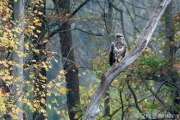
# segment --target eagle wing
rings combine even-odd
[[[114,47],[114,42],[112,42],[110,47],[109,56],[109,62],[110,66],[114,65],[112,64],[115,63],[115,58],[114,49],[115,45]]]

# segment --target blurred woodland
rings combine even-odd
[[[180,118],[180,36],[180,0],[89,0],[0,0],[0,119],[5,120],[79,120],[83,119],[87,108],[93,95],[102,81],[101,75],[110,69],[108,56],[110,44],[114,39],[115,33],[123,33],[127,48],[126,55],[135,47],[140,35],[151,16],[158,2],[165,1],[171,1],[166,8],[158,23],[149,43],[140,56],[126,69],[114,79],[102,99],[99,106],[99,112],[94,120],[113,120],[164,119],[176,119]]]

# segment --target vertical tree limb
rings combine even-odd
[[[71,28],[71,23],[67,21],[66,21],[59,26],[59,27],[62,32],[59,33],[60,38],[61,50],[61,54],[63,58],[62,61],[64,70],[67,72],[65,76],[66,76],[66,83],[67,81],[66,88],[68,89],[67,96],[67,100],[68,112],[70,120],[76,120],[75,116],[77,111],[73,110],[73,107],[76,107],[76,105],[80,104],[79,86],[78,69],[76,65],[74,64],[75,62],[75,58],[73,45],[72,34],[70,30]],[[70,0],[53,0],[54,4],[57,5],[58,8],[64,10],[62,13],[57,13],[60,14],[70,14]],[[79,6],[77,10],[78,10],[88,2],[90,0],[86,0],[84,3]],[[77,12],[76,10],[69,16],[71,17]],[[71,60],[73,62],[70,62]],[[68,61],[69,59],[70,61]]]
[[[16,3],[15,1],[13,5],[14,11],[14,22],[20,23],[20,28],[22,33],[20,34],[18,38],[19,38],[18,43],[19,43],[18,48],[18,52],[23,53],[24,53],[24,32],[23,34],[24,26],[24,2],[25,4],[24,0],[18,0]],[[16,93],[16,97],[18,97],[15,99],[21,99],[23,98],[22,94],[23,90],[23,68],[15,66],[14,65],[13,71],[14,77],[17,78],[19,77],[18,84],[19,85],[14,85],[15,87],[13,92]],[[16,64],[23,65],[23,58],[19,56],[18,56],[17,52],[14,52],[13,55],[13,60]],[[23,119],[23,112],[21,112],[19,111],[18,115],[18,119]],[[24,107],[23,106],[22,102],[17,102],[18,107],[20,108]],[[17,88],[19,89],[20,93],[21,94],[17,94]]]

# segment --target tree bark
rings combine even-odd
[[[107,90],[114,78],[122,72],[133,62],[134,62],[143,51],[149,42],[152,35],[158,23],[158,22],[167,6],[171,1],[172,0],[159,0],[159,1],[153,12],[151,17],[146,26],[142,32],[134,49],[131,50],[120,62],[113,65],[107,72],[102,75],[101,80],[102,80],[99,87],[98,88],[95,92],[87,109],[84,117],[83,120],[93,120],[98,113],[100,112],[99,107],[101,99],[103,98]]]
[[[72,108],[79,104],[80,104],[79,87],[78,69],[76,65],[74,64],[75,62],[74,50],[73,46],[72,35],[70,29],[71,29],[71,25],[70,22],[66,21],[64,22],[63,22],[61,26],[61,31],[63,31],[59,33],[60,37],[61,49],[62,59],[63,57],[62,61],[64,69],[66,72],[66,83],[67,81],[66,87],[68,90],[67,96],[67,100],[68,112],[70,120],[77,120],[73,117],[75,117],[76,111],[73,111]],[[58,14],[67,15],[65,14],[70,14],[70,0],[58,0],[60,1],[53,0],[55,5],[60,9],[61,9],[65,12]],[[71,62],[67,61],[69,60],[73,62]],[[90,0],[85,0],[88,1]]]
[[[19,36],[19,40],[17,41],[21,44],[18,45],[18,52],[22,53],[23,55],[24,51],[24,31],[23,33],[24,27],[24,4],[25,4],[24,0],[18,0],[16,3],[15,1],[13,5],[14,11],[14,15],[13,13],[14,17],[13,15],[14,19],[14,22],[18,22],[16,24],[20,23],[20,28],[22,33],[19,35],[17,36]],[[18,85],[13,85],[15,86],[14,89],[14,93],[17,93],[17,89],[18,87],[19,89],[20,96],[19,94],[16,94],[17,99],[22,99],[23,95],[22,97],[23,87],[23,68],[21,67],[14,67],[13,69],[13,73],[14,77],[19,77]],[[16,64],[21,65],[23,65],[23,57],[19,57],[16,51],[15,53],[14,51],[13,56],[13,60]],[[24,113],[20,112],[18,114],[18,119],[23,119],[23,114]],[[17,102],[17,106],[22,109],[23,105],[22,102]]]

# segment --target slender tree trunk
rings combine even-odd
[[[109,0],[110,3],[109,3],[108,8],[108,12],[106,17],[105,15],[105,20],[106,30],[109,37],[110,35],[110,39],[111,43],[114,38],[114,36],[111,36],[113,32],[116,32],[114,31],[113,30],[113,20],[112,22],[113,18],[113,8],[111,4],[109,4],[112,3],[113,5],[114,0]],[[105,95],[105,99],[106,98],[104,102],[104,117],[109,116],[110,118],[110,98],[109,89],[108,89]]]
[[[180,78],[177,72],[173,70],[173,66],[175,58],[174,56],[175,54],[175,48],[174,44],[170,44],[174,42],[174,31],[175,33],[173,23],[172,6],[172,1],[167,7],[165,11],[165,33],[166,37],[165,42],[165,46],[164,55],[166,59],[168,59],[169,64],[168,69],[170,69],[168,74],[171,76],[172,83],[174,83],[178,88],[180,87],[179,82]],[[180,91],[176,89],[175,88],[172,92],[172,94],[173,98],[174,98],[172,102],[172,106],[171,111],[172,109],[172,114],[178,114],[178,112],[180,109],[179,104],[180,106]]]
[[[18,35],[19,37],[19,41],[17,41],[21,44],[18,45],[18,52],[24,53],[24,32],[23,34],[24,26],[24,0],[19,0],[16,2],[14,2],[14,7],[13,5],[14,11],[14,22],[18,22],[16,24],[20,23],[20,29],[22,30],[20,35]],[[23,68],[21,67],[19,67],[23,65],[23,57],[19,57],[15,51],[13,54],[13,61],[19,65],[20,66],[18,67],[14,67],[13,69],[13,73],[14,77],[19,77],[18,85],[15,85],[14,91],[16,94],[16,89],[18,88],[20,92],[20,95],[18,94],[15,96],[19,98],[15,98],[17,99],[22,99],[23,95],[22,96],[23,88]],[[20,112],[18,114],[18,119],[23,119],[23,114],[24,113]],[[22,109],[23,107],[23,106],[22,102],[17,102],[18,107]]]
[[[42,67],[42,62],[44,62],[46,61],[44,52],[46,47],[46,43],[41,42],[44,40],[44,33],[46,21],[46,18],[44,17],[45,13],[45,5],[46,5],[44,0],[40,1],[39,2],[38,7],[33,8],[38,11],[37,13],[34,13],[38,20],[39,18],[41,25],[42,26],[36,25],[35,24],[36,28],[34,31],[34,33],[39,37],[34,41],[34,45],[37,50],[39,50],[39,53],[34,52],[34,60],[36,60],[36,63],[34,63],[40,66],[38,68],[34,68],[35,75],[34,86],[34,104],[38,104],[39,106],[39,108],[38,108],[34,106],[35,110],[33,114],[33,120],[45,120],[46,118],[44,114],[47,114],[39,111],[42,109],[46,111],[46,105],[45,107],[46,101],[46,79],[42,79],[44,78],[41,76],[45,76],[43,77],[46,78],[46,72],[45,68]],[[40,12],[44,14],[37,14]],[[39,30],[42,32],[37,32],[37,30]]]
[[[66,88],[68,89],[67,98],[67,103],[69,116],[70,120],[75,120],[74,116],[75,118],[76,111],[73,111],[72,108],[76,106],[78,104],[80,104],[79,87],[78,69],[76,65],[74,64],[75,62],[74,50],[73,46],[72,35],[70,29],[71,29],[71,25],[68,21],[64,21],[63,24],[61,31],[63,31],[59,33],[60,37],[61,49],[62,59],[63,57],[62,61],[64,69],[67,73],[66,74],[66,83],[67,81]],[[58,9],[60,9],[64,11],[63,13],[59,13],[59,11],[57,11],[58,13],[63,15],[70,14],[70,0],[53,0],[55,5]],[[71,61],[73,62],[69,62],[69,60]]]
[[[129,16],[132,17],[133,31],[133,39],[136,40],[137,39],[136,34],[136,24],[137,26],[136,19],[136,13],[134,0],[132,0],[132,6],[133,12],[133,16]]]

